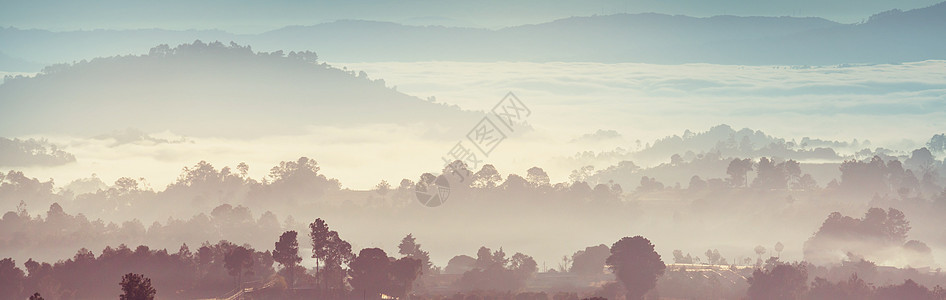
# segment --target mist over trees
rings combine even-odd
[[[76,159],[74,155],[62,150],[56,145],[44,140],[29,139],[25,140],[15,139],[9,139],[0,137],[0,166],[5,167],[44,166],[52,166],[65,164],[75,162]]]
[[[572,295],[641,298],[649,294],[685,297],[701,293],[701,287],[719,298],[767,298],[773,295],[804,299],[847,293],[869,293],[870,297],[914,293],[937,298],[935,286],[943,283],[942,275],[922,273],[912,269],[881,269],[870,261],[905,261],[909,265],[919,266],[932,264],[930,245],[907,238],[912,223],[900,209],[870,208],[860,220],[833,212],[803,246],[805,263],[780,263],[781,252],[791,247],[779,242],[741,250],[700,247],[697,258],[681,250],[672,251],[674,265],[666,265],[648,239],[638,236],[623,239],[612,245],[587,246],[566,258],[557,270],[542,265],[529,255],[481,246],[474,256],[458,254],[443,267],[435,266],[428,251],[413,233],[387,239],[400,258],[391,257],[381,248],[370,247],[357,250],[321,217],[306,226],[294,220],[291,208],[310,206],[345,214],[350,209],[399,217],[412,216],[411,180],[385,192],[346,190],[323,173],[315,161],[306,157],[283,162],[271,168],[269,176],[260,181],[247,177],[245,164],[219,170],[205,162],[183,168],[180,178],[162,191],[142,189],[138,179],[122,178],[107,189],[80,195],[53,192],[53,182],[44,183],[15,171],[4,175],[0,190],[48,201],[74,201],[69,207],[105,211],[125,211],[148,201],[169,201],[168,206],[205,204],[206,212],[185,220],[173,218],[147,226],[135,219],[119,224],[90,219],[83,213],[71,214],[57,202],[51,203],[44,216],[30,216],[25,201],[0,219],[4,249],[77,248],[92,241],[104,248],[99,256],[84,247],[70,259],[54,264],[28,260],[22,269],[12,260],[6,260],[4,274],[10,274],[11,290],[25,297],[36,293],[56,299],[114,296],[119,293],[115,282],[88,282],[74,274],[92,274],[96,278],[119,278],[129,273],[146,275],[160,296],[166,291],[186,291],[173,298],[220,296],[241,286],[260,290],[259,295],[321,295],[332,298],[347,295],[392,295],[438,298],[446,293],[501,293],[545,299]],[[685,204],[704,213],[715,213],[702,204],[716,194],[740,197],[741,192],[768,196],[793,206],[816,194],[857,196],[843,187],[862,178],[844,176],[849,165],[884,166],[876,180],[892,191],[890,166],[900,165],[896,159],[885,162],[878,156],[866,161],[849,161],[839,165],[840,181],[835,187],[796,188],[802,164],[792,160],[754,159],[721,159],[719,174],[727,173],[727,164],[753,165],[752,169],[704,181],[705,186],[644,188],[626,191],[617,183],[552,183],[540,166],[525,170],[525,178],[511,173],[505,179],[492,164],[473,173],[466,200],[455,204],[466,209],[503,202],[506,209],[519,212],[539,201],[553,214],[557,210],[598,215],[616,210],[626,213],[650,207],[648,197],[676,197],[698,195],[705,198]],[[183,239],[205,241],[179,245],[177,253],[140,246],[133,250],[123,244],[166,244]],[[927,152],[920,150],[907,157],[908,165],[934,172],[936,160],[922,159]],[[737,200],[749,205],[773,210],[772,198]],[[332,203],[338,197],[351,199],[354,194],[365,198],[358,204]],[[283,220],[271,211],[254,217],[252,206],[282,211]],[[298,265],[308,250],[316,264],[305,267]],[[612,282],[593,288],[574,284],[603,281]],[[914,209],[923,204],[899,201],[899,206]],[[309,239],[299,242],[298,232],[306,232]],[[786,202],[782,195],[797,197],[796,202]],[[541,285],[545,296],[530,291]],[[195,252],[187,245],[201,245]],[[230,239],[252,243],[234,244]],[[261,203],[253,199],[276,199]],[[855,272],[860,278],[848,280]],[[871,203],[886,203],[875,198]]]

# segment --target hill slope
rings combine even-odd
[[[169,130],[180,134],[200,136],[257,136],[273,132],[288,134],[305,130],[307,126],[352,126],[370,124],[419,124],[449,128],[462,128],[472,123],[479,114],[428,102],[387,88],[382,80],[372,80],[361,74],[315,63],[315,53],[254,53],[249,47],[198,42],[173,48],[162,46],[154,48],[149,55],[102,58],[70,65],[49,66],[38,77],[9,80],[0,86],[0,136],[17,136],[35,134],[77,134],[89,136],[131,127],[150,132]]]

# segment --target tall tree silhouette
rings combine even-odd
[[[734,186],[748,186],[748,180],[747,176],[748,172],[753,169],[753,164],[752,160],[747,158],[748,159],[736,159],[732,160],[727,168],[727,173],[730,177],[730,183]]]
[[[349,264],[354,257],[350,243],[340,238],[338,232],[334,231],[330,231],[327,241],[327,248],[324,263],[324,275],[330,275],[325,277],[331,280],[327,280],[328,286],[332,292],[337,294],[345,289],[344,281],[346,277],[342,264]]]
[[[754,252],[758,255],[758,261],[760,265],[762,261],[762,254],[763,256],[766,252],[766,248],[760,245],[758,245],[754,248]]]
[[[274,260],[283,266],[286,271],[287,271],[289,279],[288,285],[290,290],[292,289],[294,282],[295,265],[303,260],[298,253],[299,247],[297,239],[297,231],[286,231],[280,236],[279,240],[275,244],[275,248],[272,254]]]
[[[156,290],[152,287],[150,279],[140,274],[128,273],[122,277],[120,284],[123,293],[120,296],[120,300],[153,300],[156,294]]]
[[[312,258],[316,258],[316,266],[315,264],[316,272],[315,276],[316,278],[316,285],[321,289],[321,285],[322,281],[320,275],[320,263],[326,260],[329,250],[329,246],[330,230],[327,224],[321,218],[317,218],[315,221],[309,224],[310,231],[309,234],[312,245]]]
[[[654,245],[647,239],[641,236],[635,236],[633,237],[625,237],[614,243],[610,249],[612,254],[607,258],[606,263],[616,275],[617,279],[621,281],[627,290],[627,299],[642,299],[645,294],[656,286],[657,277],[664,273],[666,266],[659,255],[654,249]]]
[[[404,237],[398,247],[399,251],[398,252],[403,256],[404,256],[420,260],[421,262],[423,272],[429,272],[432,267],[432,263],[430,262],[429,253],[426,251],[421,250],[421,245],[416,243],[416,239],[411,235],[413,234],[409,234]]]
[[[253,264],[252,250],[250,250],[242,246],[239,246],[234,248],[224,256],[224,267],[228,270],[228,274],[234,277],[238,282],[238,286],[242,288],[243,282],[243,275],[246,274],[251,273],[251,268]]]

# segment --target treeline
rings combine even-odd
[[[821,277],[816,277],[809,283],[809,276],[808,272],[810,265],[806,263],[786,263],[777,262],[768,265],[764,268],[755,270],[747,280],[749,284],[747,292],[747,299],[784,299],[841,300],[870,299],[883,300],[906,299],[923,300],[946,299],[946,291],[941,286],[937,285],[931,289],[917,283],[911,279],[907,279],[899,284],[890,284],[882,286],[875,286],[865,281],[856,273],[851,274],[846,280],[833,282]]]
[[[82,213],[73,215],[65,212],[58,203],[52,204],[44,216],[31,217],[26,211],[25,204],[20,204],[16,211],[6,212],[0,220],[0,248],[17,253],[36,253],[46,249],[65,248],[100,248],[110,245],[124,244],[179,245],[180,241],[198,241],[230,239],[248,242],[257,245],[268,243],[268,238],[262,238],[278,234],[285,227],[299,227],[291,218],[287,218],[282,224],[273,212],[265,212],[256,219],[247,207],[223,204],[213,209],[209,214],[200,213],[188,219],[180,219],[170,218],[163,224],[155,222],[147,226],[137,219],[130,220],[119,223],[105,222],[100,219],[90,220]]]
[[[118,280],[124,275],[131,272],[145,274],[152,279],[154,288],[161,292],[161,297],[176,298],[202,298],[218,296],[234,288],[235,277],[245,273],[249,279],[265,278],[274,273],[273,260],[269,251],[262,252],[253,250],[249,245],[238,246],[225,240],[215,244],[204,244],[194,252],[185,244],[173,253],[165,249],[155,250],[143,245],[132,249],[122,244],[115,248],[107,247],[97,256],[85,248],[79,250],[74,257],[51,264],[37,262],[31,259],[24,263],[26,272],[18,268],[11,259],[4,259],[0,264],[3,276],[3,299],[23,299],[37,292],[50,299],[98,299],[113,298],[119,294]],[[238,264],[227,263],[236,259],[240,251],[257,263],[238,269]]]
[[[218,170],[204,160],[191,167],[184,167],[178,179],[162,190],[156,191],[147,186],[145,178],[120,177],[109,187],[95,177],[73,182],[57,193],[53,180],[43,181],[25,176],[22,172],[12,171],[0,175],[0,204],[12,207],[24,199],[29,206],[38,205],[42,207],[57,203],[72,210],[80,210],[86,217],[99,218],[116,214],[137,216],[143,218],[163,219],[169,216],[189,215],[196,211],[209,211],[222,204],[243,205],[250,207],[262,207],[274,204],[278,207],[317,204],[325,204],[325,194],[340,190],[340,182],[319,173],[320,169],[316,161],[305,157],[292,161],[285,161],[271,168],[268,176],[258,181],[246,175],[250,167],[243,163],[239,164],[235,170],[227,167]],[[71,190],[92,190],[83,193],[75,194]]]
[[[33,139],[20,140],[15,138],[11,140],[6,138],[0,137],[0,166],[12,167],[31,166],[55,166],[75,162],[76,158],[73,154],[64,151],[54,144],[44,139],[37,140]]]
[[[0,260],[0,298],[7,299],[46,297],[53,299],[113,298],[117,295],[139,295],[137,299],[167,298],[178,299],[220,297],[238,294],[254,298],[305,299],[312,298],[334,299],[398,297],[417,299],[580,299],[655,299],[661,297],[683,298],[752,299],[946,299],[946,291],[938,285],[931,288],[917,282],[942,281],[942,275],[920,273],[915,270],[882,270],[871,262],[861,259],[833,267],[819,267],[806,262],[786,263],[774,256],[755,268],[665,265],[649,239],[639,236],[622,238],[609,247],[603,245],[586,248],[573,256],[575,262],[584,261],[570,268],[569,274],[586,276],[607,275],[598,288],[577,292],[567,287],[527,287],[526,282],[533,279],[537,272],[536,262],[520,252],[507,259],[504,250],[480,249],[470,265],[446,292],[432,292],[441,275],[425,261],[426,253],[410,234],[398,246],[400,258],[391,257],[379,248],[366,248],[354,253],[350,244],[320,218],[310,224],[307,242],[312,245],[312,256],[319,262],[309,270],[299,266],[301,255],[296,231],[288,231],[277,237],[273,248],[262,251],[224,241],[214,244],[205,243],[194,252],[185,244],[175,252],[139,246],[133,250],[123,245],[116,248],[106,247],[98,257],[86,249],[81,249],[71,258],[51,264],[27,260],[22,270],[11,258]],[[871,284],[882,280],[901,282],[881,285]]]
[[[264,298],[312,298],[347,299],[357,295],[375,299],[383,296],[403,297],[409,294],[422,274],[435,275],[441,271],[431,264],[428,255],[410,234],[398,246],[400,258],[390,257],[380,248],[366,248],[354,253],[351,245],[320,218],[309,224],[308,241],[311,246],[311,257],[317,261],[310,271],[299,265],[302,260],[297,231],[285,231],[277,238],[272,250],[255,250],[249,245],[239,245],[223,240],[216,244],[205,243],[194,252],[186,243],[173,253],[166,249],[154,250],[142,245],[132,250],[123,244],[115,248],[107,247],[97,256],[83,247],[72,258],[52,264],[37,262],[31,259],[24,263],[25,272],[10,258],[0,261],[0,293],[3,298],[24,298],[35,293],[55,299],[109,298],[118,294],[119,286],[106,278],[122,278],[122,289],[139,289],[128,280],[141,284],[147,279],[146,293],[152,286],[159,296],[173,299],[214,297],[246,292],[243,287],[254,286],[253,292],[262,294]],[[507,259],[503,250],[491,251],[483,246],[477,260],[454,286],[463,291],[481,290],[519,291],[537,271],[537,263],[529,256],[518,252]]]

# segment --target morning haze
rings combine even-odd
[[[0,299],[581,299],[946,299],[944,213],[946,209],[946,51],[946,2],[833,1],[751,2],[740,1],[364,2],[88,2],[0,2],[0,110]]]

